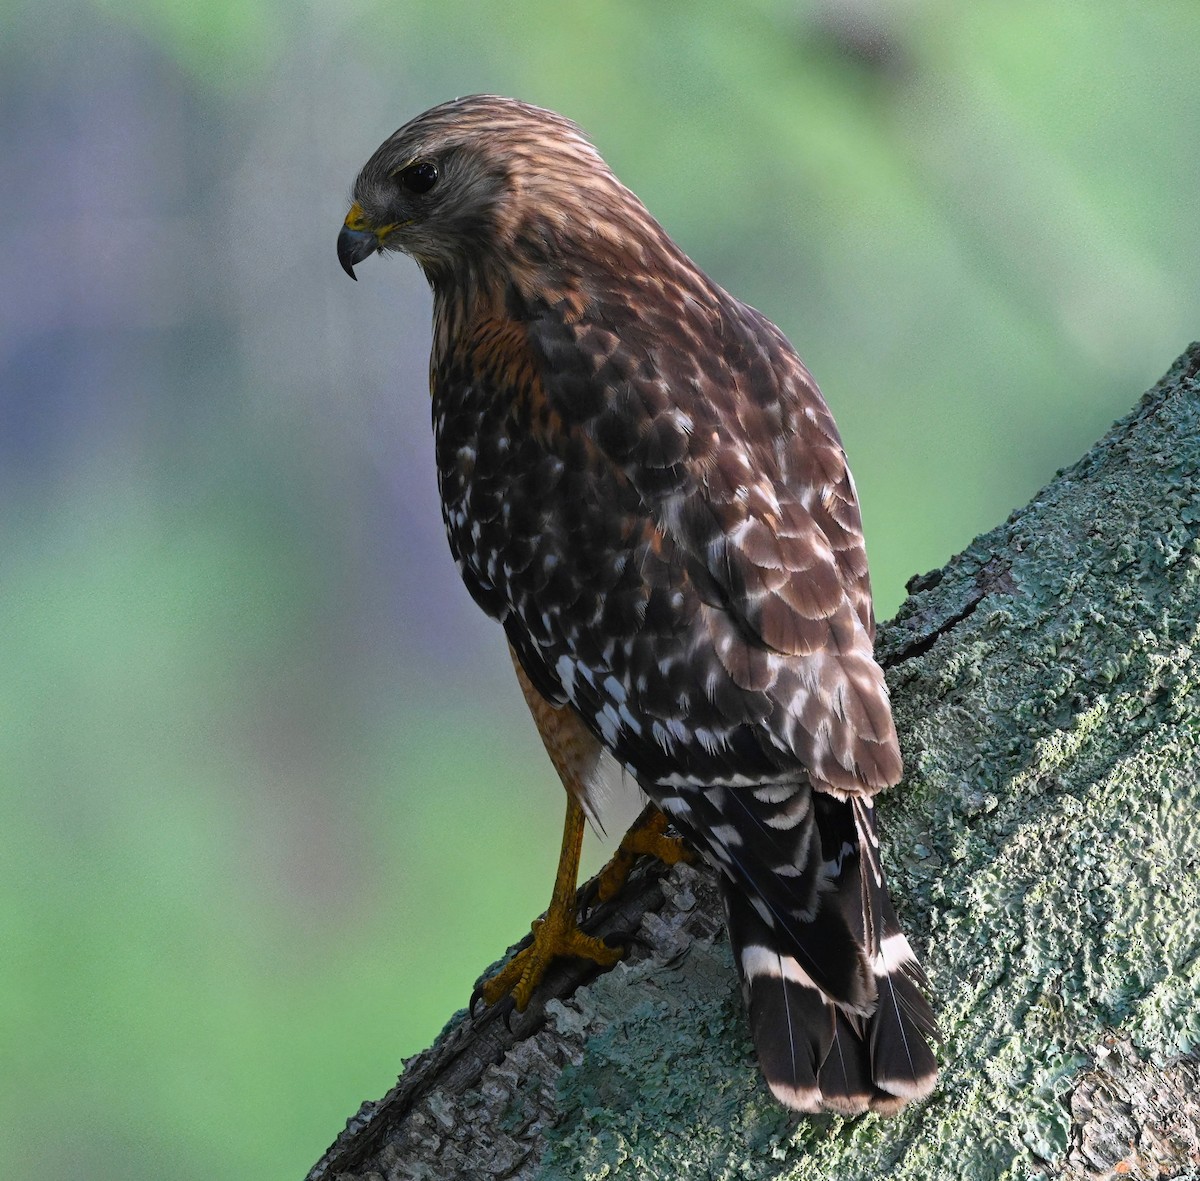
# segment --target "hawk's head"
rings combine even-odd
[[[338,257],[344,269],[354,278],[353,267],[375,251],[401,250],[415,257],[433,283],[453,282],[456,276],[545,264],[568,265],[573,254],[618,259],[642,240],[666,239],[635,196],[618,181],[576,124],[550,111],[510,99],[483,95],[457,99],[423,112],[384,142],[363,168],[353,187],[353,204],[338,238]]]

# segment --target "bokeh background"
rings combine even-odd
[[[514,686],[503,642],[458,586],[436,508],[425,378],[430,298],[415,265],[370,259],[351,285],[333,252],[353,174],[380,141],[419,109],[461,93],[495,90],[554,107],[582,123],[620,174],[710,274],[777,320],[807,358],[841,424],[862,497],[881,618],[894,612],[910,574],[939,565],[1084,451],[1196,335],[1200,291],[1199,6],[1183,5],[740,0],[583,3],[227,0],[9,0],[0,5],[0,1166],[2,1178],[300,1178],[362,1099],[381,1095],[548,898],[563,800]]]

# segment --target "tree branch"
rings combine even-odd
[[[608,974],[592,977],[581,963],[560,964],[523,1015],[495,1010],[456,1014],[432,1048],[406,1063],[400,1082],[381,1101],[365,1104],[309,1176],[309,1181],[484,1178],[859,1178],[1148,1177],[1200,1175],[1200,1035],[1200,668],[1200,350],[1194,345],[1131,414],[1025,507],[935,573],[912,579],[909,598],[878,638],[908,768],[905,783],[880,802],[893,895],[933,982],[946,1039],[941,1083],[931,1100],[894,1119],[796,1118],[773,1103],[759,1079],[712,880],[701,870],[642,865],[616,905],[593,916],[592,931],[632,944],[629,957]]]

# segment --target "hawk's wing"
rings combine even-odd
[[[677,635],[658,638],[658,655],[670,671],[682,659],[688,680],[716,700],[739,698],[746,717],[725,706],[733,725],[703,736],[700,742],[775,757],[791,751],[818,785],[845,791],[872,791],[898,781],[902,768],[885,685],[872,653],[873,622],[867,566],[856,496],[836,428],[815,384],[783,335],[758,313],[719,292],[710,306],[652,304],[659,319],[647,321],[645,300],[634,317],[627,302],[603,301],[611,319],[568,318],[552,306],[524,307],[528,337],[539,362],[541,445],[562,454],[579,479],[577,494],[597,496],[596,509],[622,515],[623,545],[646,543],[641,569],[651,571],[648,606],[653,606],[657,577],[675,594]],[[600,692],[600,707],[670,727],[671,700],[658,704],[636,678],[618,673],[609,654],[589,657],[577,634],[567,662],[577,661],[603,680],[614,674],[626,698]],[[761,776],[760,759],[749,758],[746,776]],[[654,626],[643,629],[642,642],[655,644]],[[566,694],[574,701],[585,689],[572,686]]]

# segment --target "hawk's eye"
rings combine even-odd
[[[439,173],[436,165],[428,161],[422,161],[410,165],[401,170],[398,175],[401,184],[408,192],[419,195],[429,192],[439,180]]]

